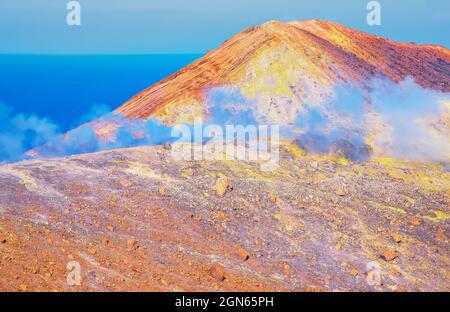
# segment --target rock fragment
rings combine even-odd
[[[103,245],[108,245],[109,243],[109,239],[108,238],[103,236],[104,237],[100,237],[102,238],[100,239]]]
[[[24,292],[26,292],[28,290],[28,286],[25,284],[21,284],[20,286],[19,284],[18,290]]]
[[[225,279],[225,275],[224,268],[222,265],[218,264],[214,264],[210,269],[209,272],[212,277],[220,281],[226,280]]]
[[[87,249],[89,254],[94,255],[97,253],[97,248],[95,247],[90,247]]]
[[[220,176],[216,181],[215,187],[216,193],[218,196],[223,197],[227,191],[233,190],[232,189],[232,187],[228,178],[224,176]]]
[[[127,247],[129,251],[133,251],[139,248],[139,244],[137,240],[135,239],[128,239],[127,242]]]
[[[400,243],[402,240],[402,236],[400,234],[396,233],[392,233],[391,236],[393,240],[397,243]]]
[[[386,261],[390,262],[391,261],[397,258],[398,256],[397,252],[387,251],[385,251],[380,254],[380,257]]]
[[[336,195],[340,196],[344,196],[348,195],[348,191],[346,189],[342,188],[338,188],[335,192]]]
[[[269,201],[273,203],[276,203],[277,201],[277,196],[273,194],[269,194]]]
[[[166,196],[167,194],[167,193],[164,187],[159,187],[158,189],[158,193],[162,196]]]
[[[237,248],[236,252],[240,260],[245,262],[246,261],[249,259],[250,255],[245,249],[239,246],[237,246]]]

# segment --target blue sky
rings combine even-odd
[[[202,53],[218,46],[225,40],[242,29],[271,20],[279,20],[284,21],[315,18],[343,23],[342,24],[399,41],[440,44],[450,48],[450,0],[380,0],[382,7],[382,26],[367,26],[366,21],[366,5],[369,0],[348,0],[342,1],[328,0],[278,0],[274,1],[258,0],[158,0],[79,0],[82,7],[82,25],[73,27],[66,26],[66,5],[69,0],[0,0],[0,53],[67,54],[133,54],[156,53]]]

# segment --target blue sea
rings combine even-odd
[[[12,160],[24,151],[42,143],[56,133],[63,133],[96,116],[118,107],[135,94],[182,68],[201,56],[197,54],[181,55],[163,55],[9,55],[0,55],[0,160]]]

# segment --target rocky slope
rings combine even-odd
[[[273,21],[244,30],[225,42],[219,47],[193,63],[136,95],[116,110],[131,118],[142,118],[159,117],[170,122],[191,120],[197,113],[207,115],[207,90],[211,88],[236,86],[246,99],[257,101],[266,116],[270,113],[267,107],[268,103],[279,102],[283,106],[283,98],[289,99],[289,105],[300,110],[305,106],[327,102],[336,84],[347,83],[366,85],[376,76],[388,78],[398,82],[410,76],[421,86],[445,92],[450,92],[450,51],[441,46],[421,45],[410,43],[400,43],[371,35],[334,23],[316,20],[285,23]]]
[[[147,291],[305,291],[358,291],[362,290],[397,291],[450,291],[449,215],[450,174],[442,166],[378,159],[362,163],[348,163],[328,157],[306,154],[294,145],[283,145],[279,170],[262,173],[255,164],[239,161],[174,161],[167,146],[124,149],[61,159],[38,160],[0,166],[0,290],[15,291],[113,291],[124,290]],[[67,263],[77,260],[81,269],[81,286],[67,286]],[[378,265],[380,270],[380,284],[370,285],[366,279],[373,280],[373,273]]]
[[[450,54],[444,47],[399,43],[362,33],[337,24],[319,21],[303,21],[289,23],[271,22],[245,30],[185,68],[136,95],[112,114],[83,126],[29,153],[32,157],[66,155],[109,149],[113,150],[76,156],[35,160],[0,166],[0,290],[76,290],[165,290],[229,290],[245,291],[288,290],[294,291],[373,290],[393,291],[410,290],[450,291],[450,269],[449,238],[450,224],[449,128]],[[290,129],[290,137],[282,141],[279,169],[262,172],[258,163],[242,161],[181,161],[173,159],[167,136],[172,125],[191,122],[198,117],[223,125],[225,121],[276,124]],[[81,266],[81,285],[67,285],[68,263],[74,261]],[[417,161],[402,161],[383,155],[388,146],[395,148],[395,157]],[[342,87],[351,97],[340,98],[337,86]],[[153,146],[116,149],[140,144]],[[382,81],[374,85],[374,78]]]

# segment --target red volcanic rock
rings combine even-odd
[[[208,119],[224,109],[215,96],[225,95],[228,108],[238,112],[250,108],[257,123],[261,122],[283,126],[291,125],[310,108],[324,108],[335,99],[337,86],[356,87],[366,95],[374,89],[374,84],[388,81],[396,83],[408,78],[420,86],[446,92],[450,91],[450,51],[440,46],[397,42],[365,33],[335,23],[314,20],[285,23],[273,21],[241,31],[214,50],[168,77],[138,93],[121,106],[108,118],[101,118],[84,125],[92,128],[98,141],[128,146],[128,141],[122,142],[116,131],[123,127],[133,129],[129,139],[139,141],[147,138],[147,132],[140,127],[143,120],[161,121],[166,125],[194,122],[196,118]],[[78,153],[94,152],[96,147],[81,145],[63,139],[55,144],[47,144],[26,153],[29,158],[71,154],[75,144]],[[374,135],[386,127],[369,111],[370,121],[363,130]],[[346,148],[333,147],[338,153],[348,157],[368,154],[370,146],[368,141],[367,151],[363,149],[357,153],[351,145]],[[445,120],[441,117],[432,124],[445,133]],[[72,131],[75,138],[81,127],[71,131],[63,137],[69,138]]]
[[[237,246],[236,249],[236,253],[239,258],[243,261],[247,261],[248,260],[250,256],[248,252],[243,248],[239,246]]]
[[[225,279],[225,275],[224,268],[222,265],[218,264],[214,264],[210,269],[209,271],[211,276],[220,281],[222,281]]]
[[[296,93],[302,101],[312,100],[301,94],[305,92],[312,94],[317,93],[317,101],[321,92],[336,83],[349,82],[364,85],[376,76],[385,77],[399,82],[409,76],[421,86],[446,92],[450,91],[450,76],[443,73],[450,72],[450,51],[441,46],[397,42],[362,32],[334,23],[316,20],[285,23],[273,21],[242,31],[196,61],[134,96],[116,110],[131,118],[142,118],[159,117],[170,123],[181,120],[185,121],[191,119],[193,111],[200,112],[204,110],[206,90],[219,86],[238,86],[246,97],[252,98],[255,91],[261,94],[264,90],[251,90],[260,83],[261,75],[258,66],[272,74],[275,70],[280,69],[277,79],[298,87]],[[299,73],[294,82],[287,74],[288,69],[293,67]],[[278,89],[274,88],[279,92],[284,92],[282,86]]]
[[[170,152],[159,145],[118,150],[60,158],[28,161],[0,166],[0,241],[7,239],[6,244],[0,244],[0,268],[8,268],[1,271],[0,291],[14,291],[24,283],[29,291],[49,291],[55,289],[62,291],[281,291],[285,290],[368,291],[378,290],[367,283],[361,271],[374,261],[401,265],[401,277],[393,274],[388,267],[383,269],[381,290],[390,290],[390,285],[403,285],[405,290],[442,291],[448,289],[448,279],[442,274],[448,266],[449,257],[445,252],[445,219],[429,220],[429,211],[439,211],[444,216],[449,214],[448,177],[443,167],[412,162],[402,162],[395,165],[410,172],[404,181],[389,175],[396,168],[376,160],[345,165],[345,174],[325,170],[318,172],[309,170],[311,161],[316,160],[323,169],[334,159],[313,155],[295,156],[282,150],[280,168],[271,172],[261,172],[245,162],[179,162],[170,157]],[[225,197],[205,196],[205,191],[217,177],[218,171],[234,183],[235,190],[227,193]],[[66,285],[67,264],[73,261],[79,262],[82,272],[81,286]],[[163,178],[174,183],[169,196],[161,196],[155,191]],[[336,196],[334,190],[344,185],[353,196]],[[390,233],[402,233],[401,245],[389,237]],[[131,187],[123,187],[117,181],[126,178],[133,182]],[[185,179],[184,172],[189,168],[196,170],[193,177]],[[279,196],[275,204],[267,199],[269,193]],[[152,174],[129,168],[150,168]],[[415,203],[412,210],[405,201],[405,196]],[[35,188],[25,189],[23,183],[36,184]],[[421,221],[419,226],[412,226],[413,217]],[[264,200],[254,203],[256,193]],[[417,261],[418,249],[422,258]],[[112,201],[112,193],[118,198]]]
[[[397,258],[398,257],[398,253],[396,252],[389,251],[385,251],[381,253],[380,257],[386,261],[391,261]]]
[[[127,242],[127,247],[129,251],[133,251],[139,248],[139,244],[137,240],[133,239],[128,239]]]

